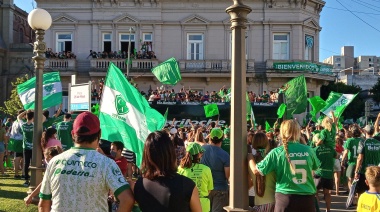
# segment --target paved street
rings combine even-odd
[[[346,202],[347,198],[347,196],[346,194],[342,194],[339,196],[333,196],[332,194],[332,206],[331,211],[335,211],[344,212],[348,211],[352,212],[356,211],[356,207],[354,207],[347,209],[345,207]],[[322,212],[326,211],[325,204],[325,203],[323,200],[323,195],[321,194],[319,194],[320,202],[320,211]],[[334,191],[333,193],[335,193]]]

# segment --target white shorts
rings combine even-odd
[[[334,166],[334,172],[338,172],[341,171],[341,164],[339,159],[335,159]]]

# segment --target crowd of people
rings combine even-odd
[[[163,86],[157,88],[154,90],[150,88],[147,92],[143,91],[139,92],[150,102],[155,102],[159,101],[166,102],[208,102],[213,103],[230,102],[231,98],[230,90],[224,87],[217,91],[208,92],[207,90],[204,94],[200,91],[192,89],[191,88],[187,89],[184,87],[177,92],[173,89],[167,89]],[[278,103],[280,89],[278,89],[269,92],[269,95],[266,90],[260,95],[259,95],[252,91],[247,91],[247,97],[250,102],[275,103]],[[101,90],[103,83],[103,79],[99,83],[99,89],[93,88],[91,94],[91,99],[94,101],[99,101],[101,96]]]
[[[47,48],[46,52],[45,53],[45,57],[48,59],[52,58],[53,59],[76,59],[76,55],[73,52],[69,51],[65,51],[54,53],[51,48]]]
[[[229,206],[230,150],[230,127],[220,126],[214,121],[209,125],[192,125],[188,127],[167,125],[162,130],[150,133],[143,144],[142,163],[140,168],[136,166],[136,153],[125,148],[123,142],[100,140],[101,131],[99,119],[91,113],[83,112],[72,122],[70,114],[64,114],[64,120],[58,123],[45,112],[44,131],[41,141],[41,147],[45,157],[46,169],[42,183],[36,189],[25,201],[28,205],[34,196],[39,194],[40,200],[39,206],[40,210],[69,211],[90,211],[95,209],[105,211],[130,211],[136,207],[143,211],[224,211],[223,207]],[[378,197],[380,193],[380,113],[374,124],[361,128],[355,123],[340,130],[337,126],[337,119],[332,112],[330,117],[326,116],[320,124],[313,125],[309,123],[306,127],[302,127],[293,119],[283,121],[280,125],[276,123],[269,131],[265,131],[262,126],[247,128],[247,158],[249,172],[247,194],[250,200],[250,211],[319,211],[319,201],[325,201],[328,212],[332,208],[331,194],[338,195],[345,191],[349,191],[354,180],[358,180],[356,191],[358,197],[352,206],[357,207],[357,211],[380,211],[380,201]],[[33,145],[33,111],[20,111],[16,121],[7,120],[2,126],[0,133],[4,139],[0,144],[0,156],[13,154],[16,180],[20,178],[20,171],[27,181],[23,184],[29,186],[29,166]],[[339,181],[341,175],[346,176],[348,182],[346,186]],[[0,170],[4,176],[6,171],[0,162]],[[322,193],[323,200],[319,199],[318,191]]]

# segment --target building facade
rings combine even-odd
[[[0,0],[0,77],[0,100],[1,100],[0,104],[2,107],[2,103],[10,94],[11,88],[11,83],[15,78],[26,74],[33,77],[32,57],[33,55],[33,47],[28,43],[32,43],[34,35],[28,24],[27,19],[28,14],[17,6],[15,6],[13,0]]]
[[[105,77],[109,62],[113,62],[126,73],[125,53],[130,49],[131,54],[146,51],[154,51],[156,59],[132,59],[129,75],[137,84],[139,89],[146,92],[151,88],[162,86],[150,71],[152,67],[172,57],[176,58],[181,69],[182,81],[176,85],[168,88],[178,90],[183,87],[204,92],[218,91],[222,86],[230,87],[231,71],[231,40],[230,17],[224,10],[231,5],[232,1],[211,0],[205,1],[135,0],[95,0],[90,2],[81,0],[72,1],[44,0],[37,0],[38,7],[45,9],[51,14],[53,21],[51,28],[46,31],[45,40],[47,45],[53,53],[70,52],[76,55],[75,59],[48,58],[45,64],[46,70],[60,70],[63,88],[67,92],[72,73],[76,75],[77,83],[92,81],[96,83]],[[331,67],[319,63],[319,34],[322,28],[319,24],[320,13],[326,2],[319,0],[265,0],[257,1],[247,0],[243,2],[252,8],[252,12],[248,15],[246,34],[247,89],[259,94],[279,88],[292,78],[304,74],[307,79],[309,96],[320,95],[320,86],[336,79],[331,73]],[[90,50],[98,53],[107,52],[123,55],[119,58],[91,58]]]

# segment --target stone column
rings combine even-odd
[[[247,169],[247,139],[246,102],[246,74],[245,39],[246,24],[247,20],[247,15],[251,12],[251,8],[245,5],[239,0],[234,0],[234,4],[226,9],[226,12],[231,16],[232,42],[231,79],[231,90],[232,94],[231,105],[231,136],[230,187],[230,191],[229,206],[224,208],[228,211],[247,211],[248,207],[248,185],[247,178],[248,174]]]

